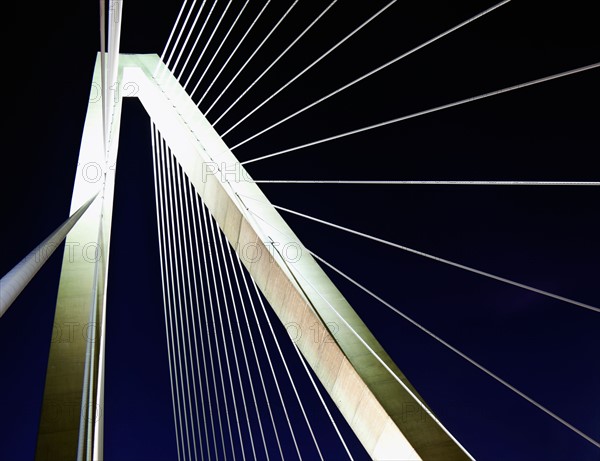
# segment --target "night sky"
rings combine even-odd
[[[490,280],[282,212],[305,246],[332,263],[408,315],[596,440],[600,440],[600,367],[596,364],[600,343],[598,313]],[[595,306],[600,306],[599,187],[576,187],[264,184],[262,188],[273,203]],[[254,179],[469,180],[598,181],[600,70],[585,72],[246,165]],[[4,31],[4,152],[0,179],[2,212],[0,274],[6,272],[67,218],[94,62],[99,48],[98,9],[96,2],[40,3],[11,2],[3,16],[14,28]],[[600,61],[600,30],[589,2],[550,3],[513,1],[233,151],[242,161],[379,122]],[[109,274],[105,430],[106,460],[176,460],[161,293],[149,120],[137,99],[124,101]],[[444,424],[477,460],[600,460],[600,450],[496,382],[337,275],[327,272]],[[224,138],[230,147],[295,111],[494,4],[490,2],[398,2]],[[33,460],[62,254],[58,250],[0,321],[0,461]],[[386,3],[339,1],[215,127],[222,133]],[[124,53],[162,53],[181,3],[125,0],[121,48]],[[301,0],[207,117],[212,123],[329,3]],[[204,112],[292,2],[272,2],[200,107]],[[198,99],[264,3],[251,0],[238,28],[233,31],[194,97]],[[235,1],[225,19],[229,25],[243,4]],[[206,52],[210,57],[226,30],[224,26]],[[327,443],[327,459],[337,459],[334,443]],[[356,460],[365,457],[358,446]]]

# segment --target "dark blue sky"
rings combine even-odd
[[[292,216],[283,214],[305,245],[455,346],[592,437],[600,440],[600,374],[596,364],[600,343],[598,314],[472,275]],[[264,191],[274,203],[596,306],[600,305],[598,286],[600,264],[599,188],[289,185],[264,185]],[[599,70],[580,74],[247,165],[255,179],[598,180]],[[402,115],[600,61],[600,38],[591,7],[582,1],[557,6],[546,2],[513,2],[236,150],[241,161]],[[67,217],[95,55],[98,48],[98,6],[79,2],[69,6],[12,4],[5,17],[15,25],[5,57],[5,113],[7,117],[1,184],[2,215],[0,273],[5,273]],[[124,109],[109,281],[109,336],[107,347],[106,459],[173,459],[175,452],[156,238],[149,123],[139,103],[129,99]],[[333,273],[332,278],[452,434],[479,460],[599,460],[600,451],[453,354]],[[259,130],[493,4],[459,2],[398,3],[224,139],[232,146]],[[33,458],[60,265],[59,251],[0,321],[0,435],[0,460],[28,460]],[[321,21],[216,127],[221,133],[385,3],[377,1],[358,7],[355,2],[340,1]],[[122,52],[162,52],[180,5],[126,0],[123,22]],[[221,113],[326,5],[299,5],[216,106],[209,120]],[[272,7],[206,99],[214,99],[290,2]],[[212,78],[227,54],[207,73]]]

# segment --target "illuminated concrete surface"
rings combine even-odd
[[[177,81],[156,55],[125,55],[121,57],[124,81],[134,81],[139,87],[138,97],[144,106],[202,199],[284,325],[296,324],[303,335],[295,342],[370,455],[375,459],[405,460],[420,459],[449,461],[472,458],[433,416],[424,402],[335,286],[308,252],[304,251],[297,237],[274,208]],[[379,356],[385,366],[369,351],[352,330]],[[315,342],[312,331],[322,332],[320,340]],[[400,383],[386,370],[386,366],[400,379]]]
[[[71,214],[99,190],[100,194],[66,237],[44,392],[36,452],[36,460],[65,460],[76,459],[79,439],[87,458],[91,457],[95,432],[97,446],[102,447],[102,399],[103,367],[98,365],[103,353],[102,331],[114,186],[121,105],[120,94],[114,101],[114,123],[110,132],[111,146],[106,156],[103,148],[102,111],[100,93],[100,62],[97,58],[83,133],[71,206]]]

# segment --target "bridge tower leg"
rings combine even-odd
[[[121,103],[120,94],[116,91],[112,100],[115,122],[109,132],[107,153],[104,149],[103,123],[101,90],[102,86],[100,54],[96,63],[81,143],[71,207],[72,214],[86,201],[100,190],[97,197],[66,237],[46,377],[35,459],[39,461],[86,459],[101,459],[102,455],[104,324],[106,301],[106,277],[108,268],[109,246]]]

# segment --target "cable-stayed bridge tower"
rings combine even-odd
[[[120,55],[119,63],[120,80],[132,84],[160,134],[232,246],[240,252],[241,260],[284,324],[296,323],[305,332],[318,322],[326,340],[316,343],[307,335],[297,345],[369,452],[376,459],[431,459],[439,453],[440,459],[470,459],[463,449],[443,427],[310,255],[299,250],[302,246],[288,226],[198,110],[157,55]],[[104,338],[101,327],[106,311],[106,281],[114,183],[117,160],[118,121],[121,109],[120,98],[110,111],[112,124],[108,133],[108,157],[102,150],[102,103],[91,98],[86,120],[72,207],[74,213],[93,196],[98,194],[67,239],[67,249],[81,242],[91,242],[89,254],[80,253],[80,262],[65,252],[55,321],[60,324],[86,324],[100,327],[87,333]],[[101,457],[102,417],[103,342],[89,341],[61,342],[57,336],[52,342],[38,446],[38,459],[67,458],[78,448]],[[63,427],[57,428],[56,409],[68,407],[81,394],[81,411],[76,406],[68,418],[58,418]],[[101,191],[89,178],[100,171],[104,178]],[[101,64],[97,63],[93,90],[100,87]],[[265,219],[272,227],[263,226],[255,216]],[[329,331],[333,322],[339,325],[339,331]],[[406,417],[407,409],[416,416],[414,420]],[[297,251],[290,262],[286,252]],[[89,264],[89,259],[98,259],[98,264]]]
[[[305,332],[317,324],[323,340],[315,343],[306,335],[297,342],[298,348],[368,453],[375,459],[472,459],[467,451],[443,426],[317,263],[320,258],[308,252],[201,112],[174,75],[157,55],[120,55],[118,21],[110,20],[108,52],[100,51],[95,69],[71,207],[73,218],[66,225],[71,231],[67,237],[55,319],[61,325],[88,325],[86,333],[75,341],[63,341],[71,332],[56,331],[52,341],[36,459],[102,459],[103,428],[103,393],[107,279],[122,97],[138,97],[152,119],[157,181],[158,216],[172,219],[181,228],[190,224],[172,209],[177,198],[169,196],[167,173],[159,168],[175,169],[190,182],[190,190],[175,185],[174,193],[199,198],[276,314],[285,325],[294,324]],[[165,277],[171,277],[173,294],[184,284],[183,279],[183,257],[169,254],[165,248]],[[59,237],[48,241],[34,255],[30,267],[40,262],[40,253],[46,253],[60,241]],[[121,2],[115,2],[120,8],[111,9],[111,14],[120,15]],[[85,246],[84,251],[71,251],[78,246]]]

